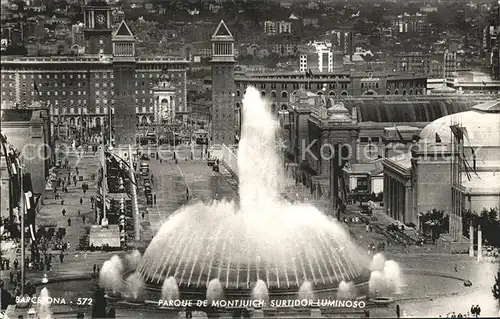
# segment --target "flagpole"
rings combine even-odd
[[[106,162],[106,157],[105,155],[104,144],[102,149],[103,161],[102,165],[103,169],[103,178],[102,183],[103,203],[103,218],[101,224],[103,226],[107,226],[107,221],[106,202],[106,189],[107,181]]]
[[[25,204],[23,180],[23,169],[21,161],[19,166],[20,184],[20,206],[21,230],[21,296],[24,296],[25,282],[25,225]]]

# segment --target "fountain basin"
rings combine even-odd
[[[118,293],[111,292],[109,292],[105,294],[105,298],[111,300],[121,300],[122,298],[122,297],[121,293],[117,292]]]
[[[131,297],[129,300],[128,298],[120,302],[120,303],[133,306],[139,306],[137,307],[144,306],[146,303],[147,302],[143,299],[135,299]]]
[[[375,304],[382,305],[386,305],[393,302],[394,300],[395,299],[391,297],[387,297],[381,296],[382,297],[378,297],[370,298],[369,301],[374,303]]]
[[[181,300],[206,300],[207,287],[195,287],[182,284],[179,287],[179,296]],[[151,280],[144,283],[142,294],[144,299],[156,301],[162,299],[162,282],[152,281]],[[270,300],[296,299],[299,288],[293,286],[284,288],[275,288],[271,287],[268,291]],[[340,283],[332,283],[321,285],[312,285],[312,291],[317,299],[325,298],[330,299],[335,296]],[[246,289],[230,289],[223,287],[224,296],[226,300],[246,300],[253,299],[252,292],[253,287]],[[365,271],[357,278],[353,281],[358,297],[368,295],[368,284],[370,276],[369,271]],[[134,271],[130,271],[123,274],[122,278],[123,282]]]

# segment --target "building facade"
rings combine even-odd
[[[35,107],[20,110],[12,109],[2,110],[1,114],[2,134],[6,137],[9,144],[20,152],[22,165],[24,165],[24,173],[29,174],[33,192],[36,198],[45,192],[46,180],[49,175],[49,169],[54,163],[55,157],[53,153],[51,127],[49,113],[48,109],[36,107],[36,103]],[[11,188],[9,171],[11,168],[7,166],[4,152],[7,150],[2,148],[1,163],[1,190],[2,216],[6,209],[11,208],[9,200]]]
[[[235,109],[239,109],[244,95],[248,86],[254,86],[260,91],[262,96],[268,97],[272,109],[276,113],[280,110],[287,110],[290,103],[290,97],[294,94],[301,88],[312,92],[318,95],[341,96],[346,97],[351,96],[374,95],[422,95],[426,94],[427,77],[420,75],[415,75],[401,76],[384,73],[367,72],[363,73],[338,72],[332,73],[319,73],[315,74],[311,77],[306,77],[304,73],[244,73],[236,74],[234,79],[235,85]]]
[[[314,43],[303,48],[299,48],[299,71],[304,72],[308,70],[315,72],[333,72],[334,66],[334,53],[332,49],[331,43]]]
[[[99,130],[102,125],[108,122],[110,116],[118,138],[117,143],[129,143],[134,135],[135,124],[146,123],[153,123],[154,115],[154,94],[153,89],[162,74],[169,73],[171,85],[175,87],[175,112],[178,120],[186,120],[188,112],[186,89],[186,72],[189,62],[183,58],[171,57],[138,57],[135,52],[134,36],[124,21],[114,32],[110,27],[110,10],[105,3],[93,3],[94,5],[85,7],[85,30],[86,54],[78,57],[61,56],[53,57],[1,57],[1,100],[2,108],[21,108],[29,106],[33,101],[37,101],[50,109],[51,116],[56,125],[72,127],[82,127],[86,130]]]
[[[349,150],[346,161],[351,165],[351,169],[343,172],[353,175],[369,172],[370,182],[374,182],[372,191],[380,189],[380,165],[374,164],[382,158],[407,153],[414,139],[426,125],[440,117],[468,110],[478,103],[491,100],[493,96],[481,95],[463,96],[373,96],[355,97],[320,95],[300,90],[291,99],[287,125],[283,126],[289,135],[287,158],[299,165],[301,178],[308,186],[318,184],[323,190],[328,189],[331,175],[330,147],[336,145],[345,145]],[[401,171],[401,181],[409,174]],[[350,183],[347,179],[344,184],[347,189]],[[354,164],[364,164],[359,167]],[[398,130],[393,129],[397,124]]]
[[[461,216],[465,209],[479,214],[483,208],[489,209],[500,206],[500,195],[499,191],[500,177],[496,172],[500,169],[500,137],[498,123],[500,114],[499,99],[475,105],[471,110],[442,117],[428,124],[420,133],[420,141],[413,146],[410,152],[397,156],[384,159],[384,208],[391,217],[404,223],[412,222],[419,225],[419,215],[434,209],[443,210],[450,215],[450,234],[456,242],[461,239]]]

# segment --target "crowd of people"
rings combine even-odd
[[[459,313],[451,312],[446,315],[446,318],[471,318],[475,317],[475,318],[479,317],[481,313],[481,309],[479,305],[472,305],[470,311],[470,312],[463,313],[465,314]]]

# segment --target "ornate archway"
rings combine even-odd
[[[390,90],[386,90],[386,95],[391,95],[391,91]]]
[[[285,99],[288,98],[288,92],[286,91],[282,91],[281,96],[281,98]]]
[[[160,116],[160,121],[163,122],[170,122],[171,120],[171,115],[170,102],[168,98],[165,98],[160,101],[160,108],[158,116]]]
[[[323,95],[323,92],[321,91],[319,91],[315,94],[319,95]]]
[[[261,96],[264,97],[266,96],[266,91],[261,91]]]
[[[334,96],[337,94],[333,91],[330,91],[329,94],[330,96]]]
[[[276,98],[277,96],[276,91],[271,91],[271,96],[272,98]]]
[[[348,92],[346,91],[342,91],[341,94],[343,96],[348,96]]]
[[[368,90],[364,92],[363,95],[364,97],[365,95],[368,96],[377,95],[375,91],[371,90]]]

